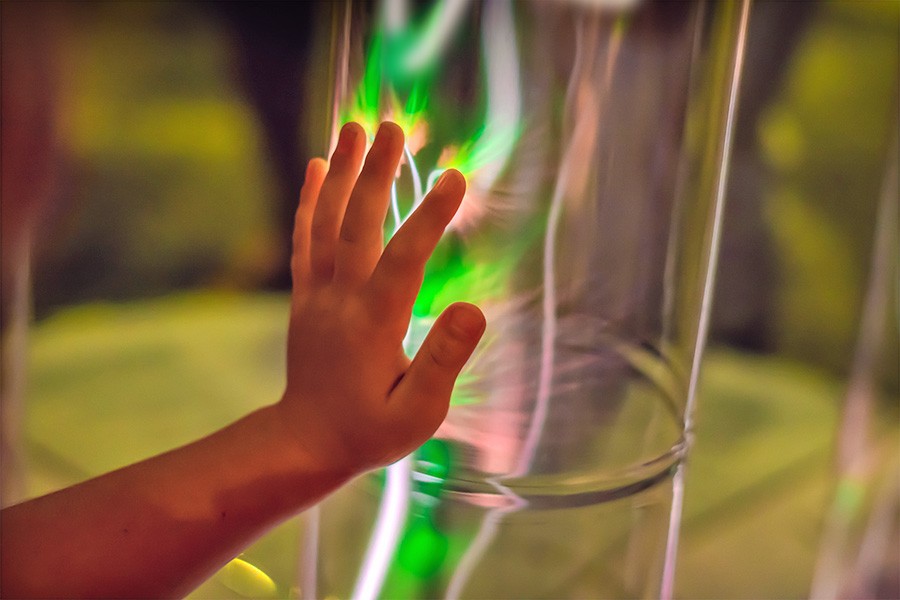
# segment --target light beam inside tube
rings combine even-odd
[[[348,104],[338,109],[343,121],[356,120],[371,132],[384,120],[394,120],[405,132],[404,162],[391,190],[390,206],[392,235],[422,201],[426,193],[447,168],[459,169],[470,183],[458,215],[447,231],[475,226],[490,210],[492,186],[502,174],[520,137],[522,115],[517,42],[513,19],[513,2],[501,0],[485,4],[479,48],[472,48],[472,58],[483,56],[483,94],[471,108],[473,114],[481,114],[481,125],[455,131],[440,107],[448,100],[441,93],[443,72],[454,65],[443,64],[450,41],[466,29],[470,0],[448,0],[437,2],[418,17],[407,0],[388,0],[381,15],[381,27],[370,40],[362,77]],[[413,468],[410,456],[387,469],[387,482],[371,538],[352,596],[357,599],[372,600],[381,594],[408,519]],[[432,299],[416,303],[415,319],[429,324],[443,308],[443,303],[432,301],[435,295],[452,280],[457,299],[471,298],[466,286],[481,285],[479,273],[458,268],[429,270],[420,298]],[[411,325],[403,345],[409,355],[415,351],[416,336]],[[487,544],[492,536],[488,531],[481,534]],[[479,554],[477,546],[470,560]]]
[[[353,600],[374,600],[378,597],[396,548],[404,524],[409,502],[411,487],[411,457],[408,456],[387,468],[387,476],[385,492],[380,506],[372,539],[366,553],[357,583],[352,595]]]

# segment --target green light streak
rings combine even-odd
[[[442,121],[442,115],[435,113],[429,100],[432,95],[441,91],[440,60],[445,54],[445,47],[453,32],[446,29],[448,18],[456,27],[461,16],[447,2],[437,2],[419,22],[407,22],[405,28],[386,33],[381,29],[373,35],[366,56],[363,75],[349,105],[341,111],[342,119],[359,121],[368,131],[374,131],[382,120],[393,120],[408,133],[407,158],[412,169],[417,169],[416,161],[421,161],[425,155],[438,157],[426,172],[456,167],[470,180],[477,177],[479,171],[489,164],[505,163],[519,138],[522,126],[500,123],[487,113],[485,99],[480,97],[476,110],[483,113],[482,123],[475,131],[465,132],[441,146],[433,139],[429,139],[431,124]],[[423,195],[425,190],[415,189]]]
[[[454,168],[460,171],[468,177],[477,174],[479,170],[489,164],[506,160],[514,148],[522,129],[520,123],[514,126],[502,125],[494,127],[486,126],[476,133],[472,138],[457,149],[450,149],[450,155],[438,163],[441,168]]]
[[[338,113],[344,121],[355,120],[373,133],[382,120],[394,120],[406,133],[404,160],[392,186],[386,238],[393,234],[422,200],[442,171],[455,167],[468,179],[469,188],[460,210],[463,217],[451,225],[428,262],[403,347],[411,355],[420,336],[447,305],[461,298],[482,303],[501,296],[513,284],[512,272],[526,246],[521,235],[512,240],[503,256],[476,257],[466,243],[474,228],[487,225],[484,217],[496,214],[491,189],[514,151],[521,133],[520,100],[516,43],[511,27],[498,29],[506,34],[489,39],[499,24],[511,26],[511,4],[483,14],[494,14],[494,20],[470,11],[468,2],[437,0],[417,19],[408,18],[413,3],[397,0],[389,15],[386,7],[367,50],[361,81]],[[449,539],[436,525],[435,512],[440,504],[452,462],[446,442],[430,440],[415,454],[415,474],[404,460],[389,467],[388,488],[410,476],[413,486],[407,498],[392,497],[387,489],[355,589],[367,600],[380,592],[387,597],[426,596],[427,582],[447,567]],[[480,58],[480,92],[470,99],[459,93],[458,78],[472,79],[465,68],[467,60]],[[467,14],[485,18],[483,36],[473,40],[467,36]],[[408,515],[401,540],[396,541],[397,526],[413,504],[414,514]],[[451,40],[464,40],[457,55],[448,53]],[[454,405],[474,401],[457,392],[451,401]],[[484,56],[477,54],[482,44]]]
[[[375,131],[382,120],[393,120],[408,134],[401,171],[407,171],[408,177],[397,177],[392,188],[389,221],[386,225],[386,237],[391,236],[420,202],[442,172],[449,168],[456,168],[468,179],[471,189],[462,203],[461,213],[480,215],[463,223],[468,228],[477,224],[491,200],[489,189],[479,189],[479,174],[484,170],[483,184],[489,187],[514,150],[522,129],[521,122],[511,123],[489,110],[488,94],[498,86],[489,84],[483,65],[481,71],[481,95],[460,108],[458,123],[471,122],[471,114],[481,121],[472,127],[453,128],[451,111],[457,109],[452,96],[447,94],[442,59],[447,59],[447,42],[459,33],[447,29],[448,22],[458,29],[464,22],[465,13],[442,2],[437,2],[419,19],[409,19],[390,29],[384,26],[374,33],[368,46],[361,80],[340,113],[343,119],[359,121],[368,131]],[[413,310],[414,318],[433,320],[448,303],[461,298],[471,298],[476,289],[485,295],[487,281],[498,283],[498,276],[510,272],[499,273],[496,257],[491,260],[491,267],[466,261],[460,239],[451,226],[426,268],[425,280]],[[430,102],[440,97],[441,103]],[[516,95],[519,90],[507,90]]]
[[[430,519],[417,517],[409,528],[400,544],[398,552],[398,561],[399,565],[417,578],[427,580],[436,574],[442,566],[447,555],[448,543],[447,537],[438,530]]]
[[[476,193],[467,193],[460,212],[466,215],[461,226],[471,228],[488,212],[484,206],[492,201],[489,192],[478,188],[480,171],[485,170],[481,183],[489,188],[515,148],[521,131],[521,123],[511,123],[493,110],[486,94],[498,89],[497,82],[486,82],[489,73],[482,68],[482,93],[470,110],[463,108],[462,117],[481,114],[481,124],[473,131],[448,129],[448,95],[443,92],[439,61],[451,33],[442,25],[441,16],[452,12],[445,2],[437,2],[418,23],[407,20],[404,27],[378,30],[371,38],[362,77],[350,101],[341,112],[344,119],[359,121],[368,131],[375,131],[382,120],[393,120],[408,134],[401,170],[408,171],[409,179],[399,178],[392,185],[390,211],[392,217],[386,225],[386,238],[390,237],[421,201],[441,173],[449,167],[462,172]],[[502,278],[512,270],[502,268],[494,258],[491,266],[466,261],[459,237],[451,232],[446,235],[426,267],[425,279],[413,311],[414,327],[428,326],[449,303],[462,298],[483,300],[502,288]],[[416,338],[411,330],[405,341],[408,351],[413,352]],[[411,53],[418,53],[414,73],[409,65]],[[458,25],[463,14],[456,12],[449,19]],[[436,105],[429,100],[436,96],[445,101]],[[432,38],[439,35],[443,41],[437,45]],[[421,56],[431,56],[422,64]],[[421,173],[429,173],[423,183]],[[505,91],[518,94],[518,89]]]

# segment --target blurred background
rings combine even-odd
[[[46,492],[190,441],[280,396],[287,307],[289,233],[304,164],[326,150],[327,57],[315,51],[327,31],[322,3],[109,2],[60,4],[6,2],[2,4],[2,170],[3,504]],[[900,68],[900,3],[895,0],[805,2],[757,0],[752,8],[709,350],[705,362],[694,449],[690,459],[676,594],[683,598],[900,597],[900,359],[898,355],[898,72]],[[274,531],[200,589],[195,597],[286,596],[294,593],[301,519]]]

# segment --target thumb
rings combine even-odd
[[[450,396],[457,377],[483,335],[486,324],[484,315],[478,307],[467,303],[455,303],[446,309],[436,321],[397,387],[396,392],[401,396],[399,404],[407,409],[413,406],[433,417],[435,429],[439,426],[447,411]]]

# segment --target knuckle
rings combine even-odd
[[[361,237],[357,231],[353,227],[349,226],[345,223],[341,228],[339,234],[339,241],[351,244],[355,244],[359,242]]]
[[[436,365],[445,370],[452,371],[458,367],[460,351],[460,344],[450,336],[445,335],[435,336],[427,348],[431,359]]]
[[[412,253],[398,249],[397,251],[392,253],[387,257],[390,267],[396,272],[398,276],[405,275],[413,272],[418,263],[413,257]]]
[[[331,229],[326,223],[320,221],[318,222],[313,222],[310,232],[310,238],[313,243],[317,245],[321,245],[329,243],[333,236]]]

